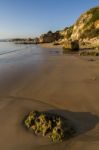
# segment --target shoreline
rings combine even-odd
[[[43,44],[38,44],[40,47],[45,48],[52,48],[50,49],[57,48],[62,48],[62,45],[53,45],[53,43],[41,43]]]

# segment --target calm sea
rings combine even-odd
[[[0,55],[1,55],[9,53],[16,51],[21,50],[27,47],[26,46],[26,45],[15,44],[11,42],[0,42]]]

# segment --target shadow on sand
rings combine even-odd
[[[75,136],[85,133],[95,128],[95,127],[99,122],[99,117],[94,114],[93,114],[89,112],[74,112],[66,110],[54,109],[50,110],[49,109],[48,113],[57,114],[63,117],[64,117],[64,118],[69,120],[73,126],[75,128],[76,132]]]

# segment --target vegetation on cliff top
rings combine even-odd
[[[87,22],[87,25],[90,23],[94,22],[99,19],[99,7],[94,7],[96,8],[91,8],[88,12],[87,10],[87,14],[92,14],[92,15],[91,19]]]
[[[99,27],[98,29],[95,25],[95,22],[98,21],[99,21],[99,7],[94,7],[96,8],[92,8],[85,13],[81,15],[79,19],[77,20],[76,25],[78,25],[78,28],[81,23],[81,21],[82,19],[83,27],[82,29],[83,31],[80,36],[80,38],[88,38],[86,37],[90,38],[99,37]],[[96,22],[98,23],[99,23],[99,22]]]

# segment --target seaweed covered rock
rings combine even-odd
[[[88,50],[80,52],[80,56],[99,56],[99,50],[89,50],[87,51]]]
[[[75,132],[75,131],[69,123],[67,123],[67,120],[66,120],[62,117],[54,114],[41,112],[35,111],[31,112],[30,112],[25,119],[24,123],[27,128],[32,130],[36,135],[48,136],[53,142],[58,142],[62,141],[66,138],[71,137]]]

